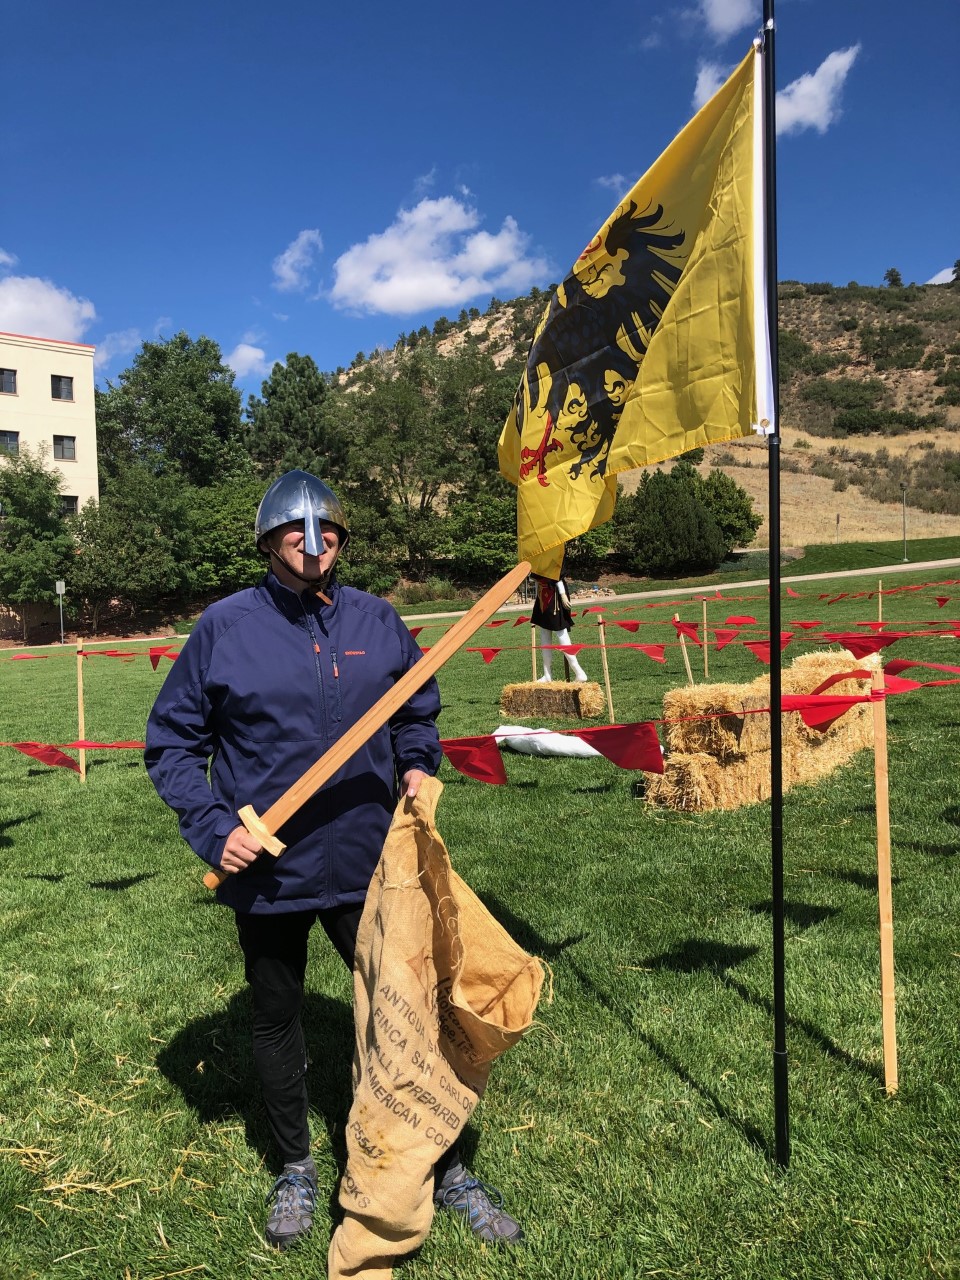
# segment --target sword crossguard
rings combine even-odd
[[[238,816],[249,833],[257,838],[265,850],[275,857],[279,857],[285,850],[285,844],[271,834],[253,807],[248,805],[238,810]],[[213,868],[203,876],[203,883],[208,889],[215,890],[232,874],[217,868]]]
[[[269,831],[251,805],[247,805],[238,810],[238,816],[250,834],[257,838],[265,850],[275,857],[279,857],[287,846]]]

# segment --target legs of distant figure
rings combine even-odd
[[[555,633],[540,626],[541,655],[543,666],[543,673],[538,682],[549,682],[553,680],[552,669],[552,663],[555,650],[551,646],[572,644],[568,628]],[[578,661],[576,655],[564,654],[562,656],[569,666],[575,680],[579,682],[587,681],[589,677]]]

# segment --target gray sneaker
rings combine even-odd
[[[268,1204],[273,1203],[266,1227],[265,1233],[268,1243],[282,1250],[289,1248],[307,1235],[312,1227],[317,1193],[316,1170],[313,1160],[308,1158],[302,1162],[286,1164],[281,1174],[276,1180],[266,1199]]]
[[[512,1245],[520,1243],[524,1239],[521,1227],[503,1208],[503,1198],[498,1190],[478,1179],[457,1160],[437,1184],[434,1193],[434,1202],[437,1207],[451,1210],[461,1215],[475,1234],[486,1243]]]

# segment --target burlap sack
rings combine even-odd
[[[433,1166],[459,1136],[485,1087],[494,1060],[521,1037],[531,1024],[542,987],[543,967],[516,944],[451,867],[449,857],[433,823],[442,784],[427,777],[414,800],[399,804],[368,894],[358,934],[354,976],[356,1047],[353,1071],[354,1097],[347,1125],[347,1164],[338,1195],[346,1216],[333,1235],[327,1260],[330,1279],[389,1280],[395,1258],[416,1248],[428,1235],[433,1216]]]

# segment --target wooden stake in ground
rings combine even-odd
[[[532,682],[536,683],[538,678],[537,673],[537,645],[536,641],[537,633],[537,625],[531,624],[531,652],[532,674]]]
[[[678,632],[682,651],[683,659],[689,686],[694,684],[690,662],[686,646],[686,639],[683,632]],[[674,622],[680,622],[679,613],[674,613],[673,618]]]
[[[878,621],[883,621],[883,605],[882,584],[882,580],[878,580],[878,587],[877,591],[878,603]]]
[[[83,642],[80,638],[77,643],[77,690],[78,712],[78,737],[81,741],[85,740],[85,722],[83,676]],[[86,782],[86,768],[85,749],[80,748],[78,756],[81,782]]]
[[[604,675],[609,718],[611,724],[615,724],[615,716],[613,707],[611,686],[608,663],[606,642],[605,623],[601,612],[597,618],[599,631],[601,658]]]
[[[880,697],[873,705],[877,831],[878,883],[880,935],[880,960],[884,1077],[885,1091],[891,1095],[897,1092],[898,1086],[892,899],[891,854],[889,811],[887,739],[885,698]],[[874,693],[884,693],[884,672],[880,669],[873,672],[872,687]]]
[[[276,857],[283,852],[285,846],[275,834],[354,754],[421,687],[432,677],[513,594],[531,570],[528,562],[521,562],[495,585],[409,670],[357,722],[354,726],[309,769],[260,817],[251,805],[240,808],[238,816],[249,832],[259,840],[264,849]],[[216,889],[231,873],[212,868],[202,879],[207,888]]]
[[[703,664],[704,680],[707,681],[709,677],[708,660],[707,625],[707,602],[705,598],[702,601],[702,627],[701,631],[702,637]]]

